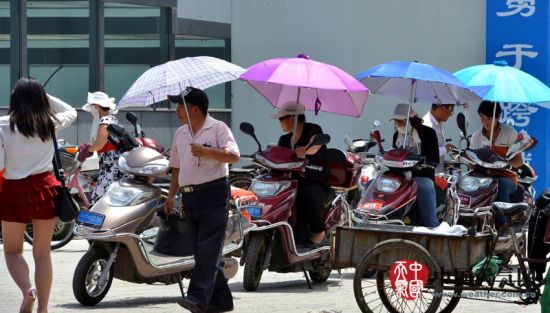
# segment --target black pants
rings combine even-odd
[[[329,195],[329,191],[327,187],[319,183],[307,182],[299,182],[299,187],[297,193],[296,205],[297,211],[297,228],[302,230],[302,227],[309,227],[310,233],[319,233],[325,230],[325,225],[323,221],[324,210],[323,205]]]
[[[189,193],[183,193],[182,201],[185,208],[190,231],[194,239],[194,250],[195,266],[193,270],[187,294],[187,298],[195,302],[202,308],[206,310],[210,304],[220,307],[229,307],[233,305],[232,295],[223,273],[223,267],[220,260],[227,226],[228,216],[229,183],[225,180],[209,188]]]

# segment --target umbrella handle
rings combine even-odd
[[[296,142],[293,142],[292,138],[295,136],[297,130],[298,118],[298,109],[299,105],[300,93],[301,88],[297,88],[297,98],[295,106],[295,113],[293,127],[293,132],[291,138],[291,149],[294,150]]]

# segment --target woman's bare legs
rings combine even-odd
[[[33,220],[33,255],[35,263],[35,281],[37,293],[38,305],[38,313],[47,313],[48,309],[47,309],[51,289],[52,281],[51,245],[51,240],[57,219],[56,218],[48,220]]]
[[[2,221],[2,230],[4,254],[8,270],[12,278],[23,294],[23,302],[25,302],[28,292],[32,286],[29,277],[29,268],[23,256],[23,238],[26,224],[20,223]]]

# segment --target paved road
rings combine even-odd
[[[273,312],[277,313],[302,312],[306,313],[317,312],[359,312],[353,293],[352,283],[353,279],[353,270],[343,271],[341,275],[335,271],[325,284],[314,285],[314,290],[309,290],[302,274],[287,274],[265,273],[258,292],[245,292],[242,286],[242,268],[235,278],[229,282],[235,299],[236,312]],[[90,311],[106,313],[117,312],[147,313],[166,312],[186,312],[176,304],[180,294],[177,285],[139,285],[115,280],[105,299],[94,307],[83,307],[74,298],[72,292],[72,275],[78,261],[87,248],[87,242],[80,240],[74,240],[64,248],[53,252],[54,274],[54,282],[50,305],[50,312],[55,313]],[[463,300],[454,312],[540,313],[540,305],[523,306]],[[10,278],[2,256],[0,260],[0,313],[16,312],[20,304],[20,294]],[[33,268],[30,246],[25,244],[25,256]],[[3,250],[0,244],[0,251],[3,256]]]

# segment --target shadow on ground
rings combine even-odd
[[[84,306],[77,303],[63,304],[58,306],[67,309],[73,309],[76,311],[83,311],[87,310],[91,311],[96,310],[100,310],[110,308],[142,308],[145,306],[152,306],[161,304],[165,304],[174,303],[177,307],[177,301],[181,299],[181,297],[141,297],[137,298],[128,298],[120,300],[112,301],[103,301],[98,304],[94,306]]]

